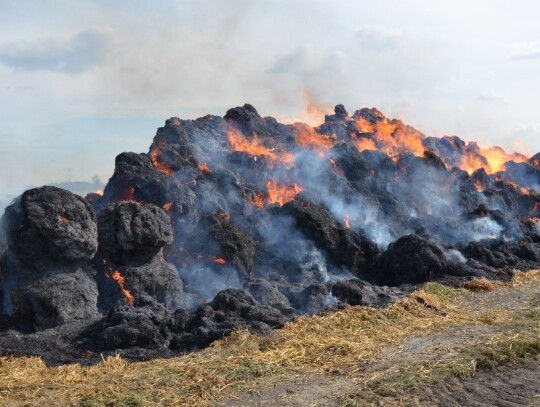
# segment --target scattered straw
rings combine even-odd
[[[107,405],[132,406],[207,405],[215,403],[223,391],[246,386],[255,388],[263,383],[265,377],[293,372],[304,373],[321,373],[339,370],[351,375],[358,371],[360,367],[383,357],[385,350],[392,346],[400,346],[406,337],[414,337],[440,331],[453,325],[508,321],[512,319],[511,311],[504,310],[474,310],[461,308],[462,293],[437,284],[427,284],[423,289],[385,309],[377,309],[366,307],[353,307],[337,312],[320,316],[302,317],[265,337],[258,337],[243,330],[235,332],[202,351],[170,359],[132,363],[117,357],[111,357],[94,366],[82,367],[76,364],[49,368],[38,358],[0,357],[0,405],[16,406],[72,405],[89,407]],[[521,284],[532,279],[517,273],[513,284]]]
[[[471,291],[493,291],[497,288],[497,283],[489,280],[485,278],[476,278],[465,282],[461,284],[461,287]]]

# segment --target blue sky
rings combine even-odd
[[[323,109],[342,102],[351,113],[357,108],[375,106],[388,116],[400,118],[427,134],[439,136],[452,134],[487,145],[498,144],[509,150],[540,152],[540,119],[537,97],[540,93],[540,5],[534,1],[369,1],[283,0],[135,1],[0,1],[0,149],[0,188],[6,191],[9,185],[36,185],[67,180],[88,180],[96,174],[105,180],[112,174],[115,156],[122,151],[146,152],[157,127],[169,117],[194,118],[209,113],[223,115],[228,108],[250,102],[264,115],[271,115],[283,120],[315,120],[304,112],[308,93]]]

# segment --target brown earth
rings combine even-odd
[[[234,390],[224,394],[224,400],[215,405],[238,406],[362,406],[367,405],[396,406],[400,405],[441,406],[540,406],[540,356],[532,356],[490,369],[477,369],[473,366],[470,373],[459,377],[446,377],[433,382],[428,369],[426,373],[420,371],[431,364],[439,366],[450,365],[469,349],[477,347],[489,347],[503,336],[518,333],[515,329],[502,329],[497,324],[491,325],[487,319],[485,324],[461,324],[448,326],[440,332],[406,338],[400,347],[387,347],[379,359],[361,367],[352,375],[338,369],[324,374],[292,374],[266,378],[255,386],[242,391]],[[491,292],[471,293],[464,296],[459,306],[471,312],[483,312],[486,318],[497,319],[499,314],[506,311],[511,313],[537,309],[540,304],[540,281],[536,280],[513,288],[501,288]],[[413,377],[415,365],[419,368],[418,379],[409,386],[400,382],[405,371],[413,367]],[[372,396],[374,388],[379,389],[388,386],[382,396]],[[535,324],[534,318],[530,323]]]

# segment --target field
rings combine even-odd
[[[76,365],[47,368],[39,358],[7,357],[0,358],[0,404],[7,406],[101,406],[308,405],[362,406],[367,405],[430,405],[459,403],[460,398],[477,395],[475,402],[490,405],[489,397],[526,404],[540,403],[538,384],[540,377],[539,361],[535,355],[540,354],[540,271],[516,273],[511,283],[496,283],[483,280],[474,281],[459,289],[453,289],[434,283],[429,283],[405,299],[385,309],[354,307],[330,314],[301,318],[266,337],[258,337],[240,330],[202,351],[176,358],[132,363],[115,356],[89,368]]]

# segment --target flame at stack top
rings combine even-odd
[[[477,152],[464,155],[460,164],[461,169],[465,170],[470,174],[479,169],[482,168],[489,174],[495,173],[506,169],[505,164],[510,161],[513,161],[517,163],[529,161],[527,156],[517,153],[507,153],[500,147],[496,146],[484,149],[480,148]]]
[[[422,134],[408,126],[403,125],[400,121],[384,119],[373,123],[361,117],[355,121],[361,132],[370,133],[374,133],[374,139],[361,138],[356,145],[360,151],[369,150],[379,150],[384,152],[390,156],[404,152],[410,152],[421,157],[426,149],[423,144],[423,138]]]
[[[366,137],[360,137],[355,143],[359,151],[372,150],[381,151],[394,158],[397,154],[407,152],[421,157],[428,148],[424,145],[425,135],[398,120],[390,120],[381,115],[375,120],[369,120],[362,116],[358,117],[355,122],[360,132],[373,135]],[[471,174],[482,167],[489,174],[505,171],[505,164],[510,161],[518,163],[526,162],[530,159],[526,155],[518,153],[508,153],[498,146],[483,148],[478,147],[475,143],[470,143],[462,154],[457,166]],[[447,160],[447,157],[441,156],[442,160],[452,168],[452,161]]]
[[[227,132],[228,140],[230,146],[233,151],[243,152],[255,157],[262,156],[269,158],[273,162],[279,162],[289,167],[293,165],[295,159],[294,155],[288,152],[279,152],[267,147],[261,142],[256,134],[254,134],[251,140],[246,139],[240,134],[233,130]]]
[[[319,134],[311,127],[307,125],[299,123],[295,123],[294,128],[297,135],[297,140],[298,145],[311,148],[314,150],[323,158],[326,154],[327,150],[334,146],[336,139],[336,135],[331,135]]]

